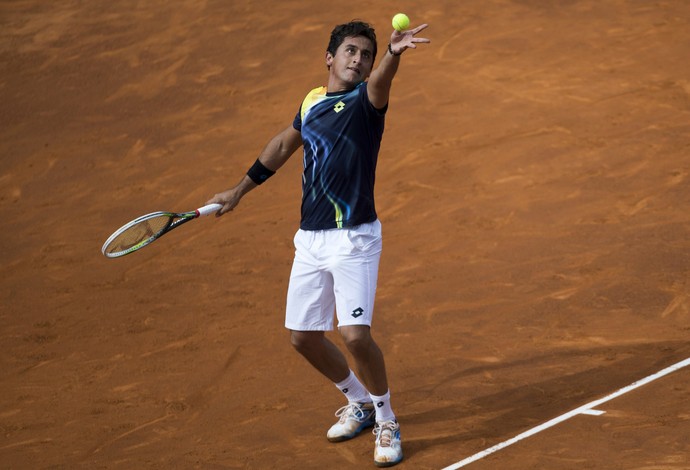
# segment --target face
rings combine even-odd
[[[329,91],[341,91],[353,88],[368,77],[371,72],[373,65],[373,44],[369,39],[362,36],[355,37],[347,37],[338,48],[334,56],[327,52],[326,55],[326,63],[329,68],[329,82],[328,87]]]

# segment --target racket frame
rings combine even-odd
[[[217,211],[223,206],[219,204],[211,204],[192,211],[180,213],[158,211],[143,215],[129,222],[118,229],[107,239],[103,245],[101,250],[104,255],[109,258],[115,258],[124,256],[140,249],[148,245],[173,229],[181,225],[202,215],[208,215]],[[136,244],[124,250],[111,253],[106,252],[108,245],[119,236],[133,226],[145,221],[157,217],[168,217],[168,223],[156,233]]]

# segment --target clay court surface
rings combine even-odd
[[[238,181],[270,137],[290,123],[305,93],[326,81],[324,52],[333,25],[361,17],[378,29],[380,53],[388,42],[391,15],[404,10],[415,24],[428,21],[432,44],[405,53],[393,90],[375,188],[385,238],[373,332],[386,355],[395,409],[402,426],[406,460],[399,468],[439,470],[690,357],[690,2],[644,0],[352,2],[280,1],[66,1],[10,0],[0,2],[0,253],[0,467],[10,469],[326,469],[372,469],[373,437],[367,433],[348,443],[329,444],[324,437],[344,399],[291,348],[282,320],[299,212],[301,157],[299,153],[268,183],[246,197],[232,215],[194,221],[137,253],[111,261],[100,254],[101,245],[113,230],[136,216],[157,210],[189,211]],[[579,415],[467,466],[471,469],[690,469],[690,368],[684,368],[600,406],[601,416]]]

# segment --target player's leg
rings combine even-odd
[[[355,361],[357,372],[369,391],[375,395],[384,395],[388,390],[388,385],[384,357],[382,351],[374,340],[371,334],[371,328],[367,325],[350,325],[348,326],[340,326],[339,330],[345,344]]]
[[[356,366],[362,380],[371,392],[370,396],[374,405],[376,422],[374,433],[376,437],[374,458],[376,466],[392,466],[402,461],[403,457],[399,424],[392,409],[387,380],[384,357],[380,349],[371,336],[369,326],[341,326],[340,331],[350,352],[355,360]]]
[[[388,392],[388,385],[383,354],[371,335],[371,327],[373,316],[379,264],[382,247],[380,222],[369,223],[350,229],[339,231],[340,239],[333,241],[349,248],[347,255],[334,260],[330,270],[333,276],[334,289],[339,331],[349,351],[355,360],[358,373],[369,391],[379,396]]]
[[[347,347],[355,360],[357,369],[364,383],[371,392],[370,396],[375,406],[376,416],[376,425],[374,431],[376,437],[374,459],[377,466],[392,466],[402,461],[403,457],[399,426],[391,406],[390,396],[383,354],[371,335],[371,330],[381,248],[381,228],[378,222],[366,224],[346,232],[352,245],[351,255],[343,258],[333,273],[339,329]]]
[[[325,332],[321,331],[299,331],[291,330],[290,334],[292,346],[316,369],[330,380],[335,383],[341,382],[349,376],[350,370],[345,357],[337,347],[329,340],[325,336]]]

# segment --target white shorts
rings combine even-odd
[[[286,328],[297,331],[325,331],[332,330],[334,325],[334,309],[338,319],[338,326],[357,325],[371,325],[377,284],[378,269],[382,246],[381,223],[377,221],[360,225],[353,228],[312,231],[298,230],[294,238],[295,254],[287,295],[286,317],[285,324]]]

